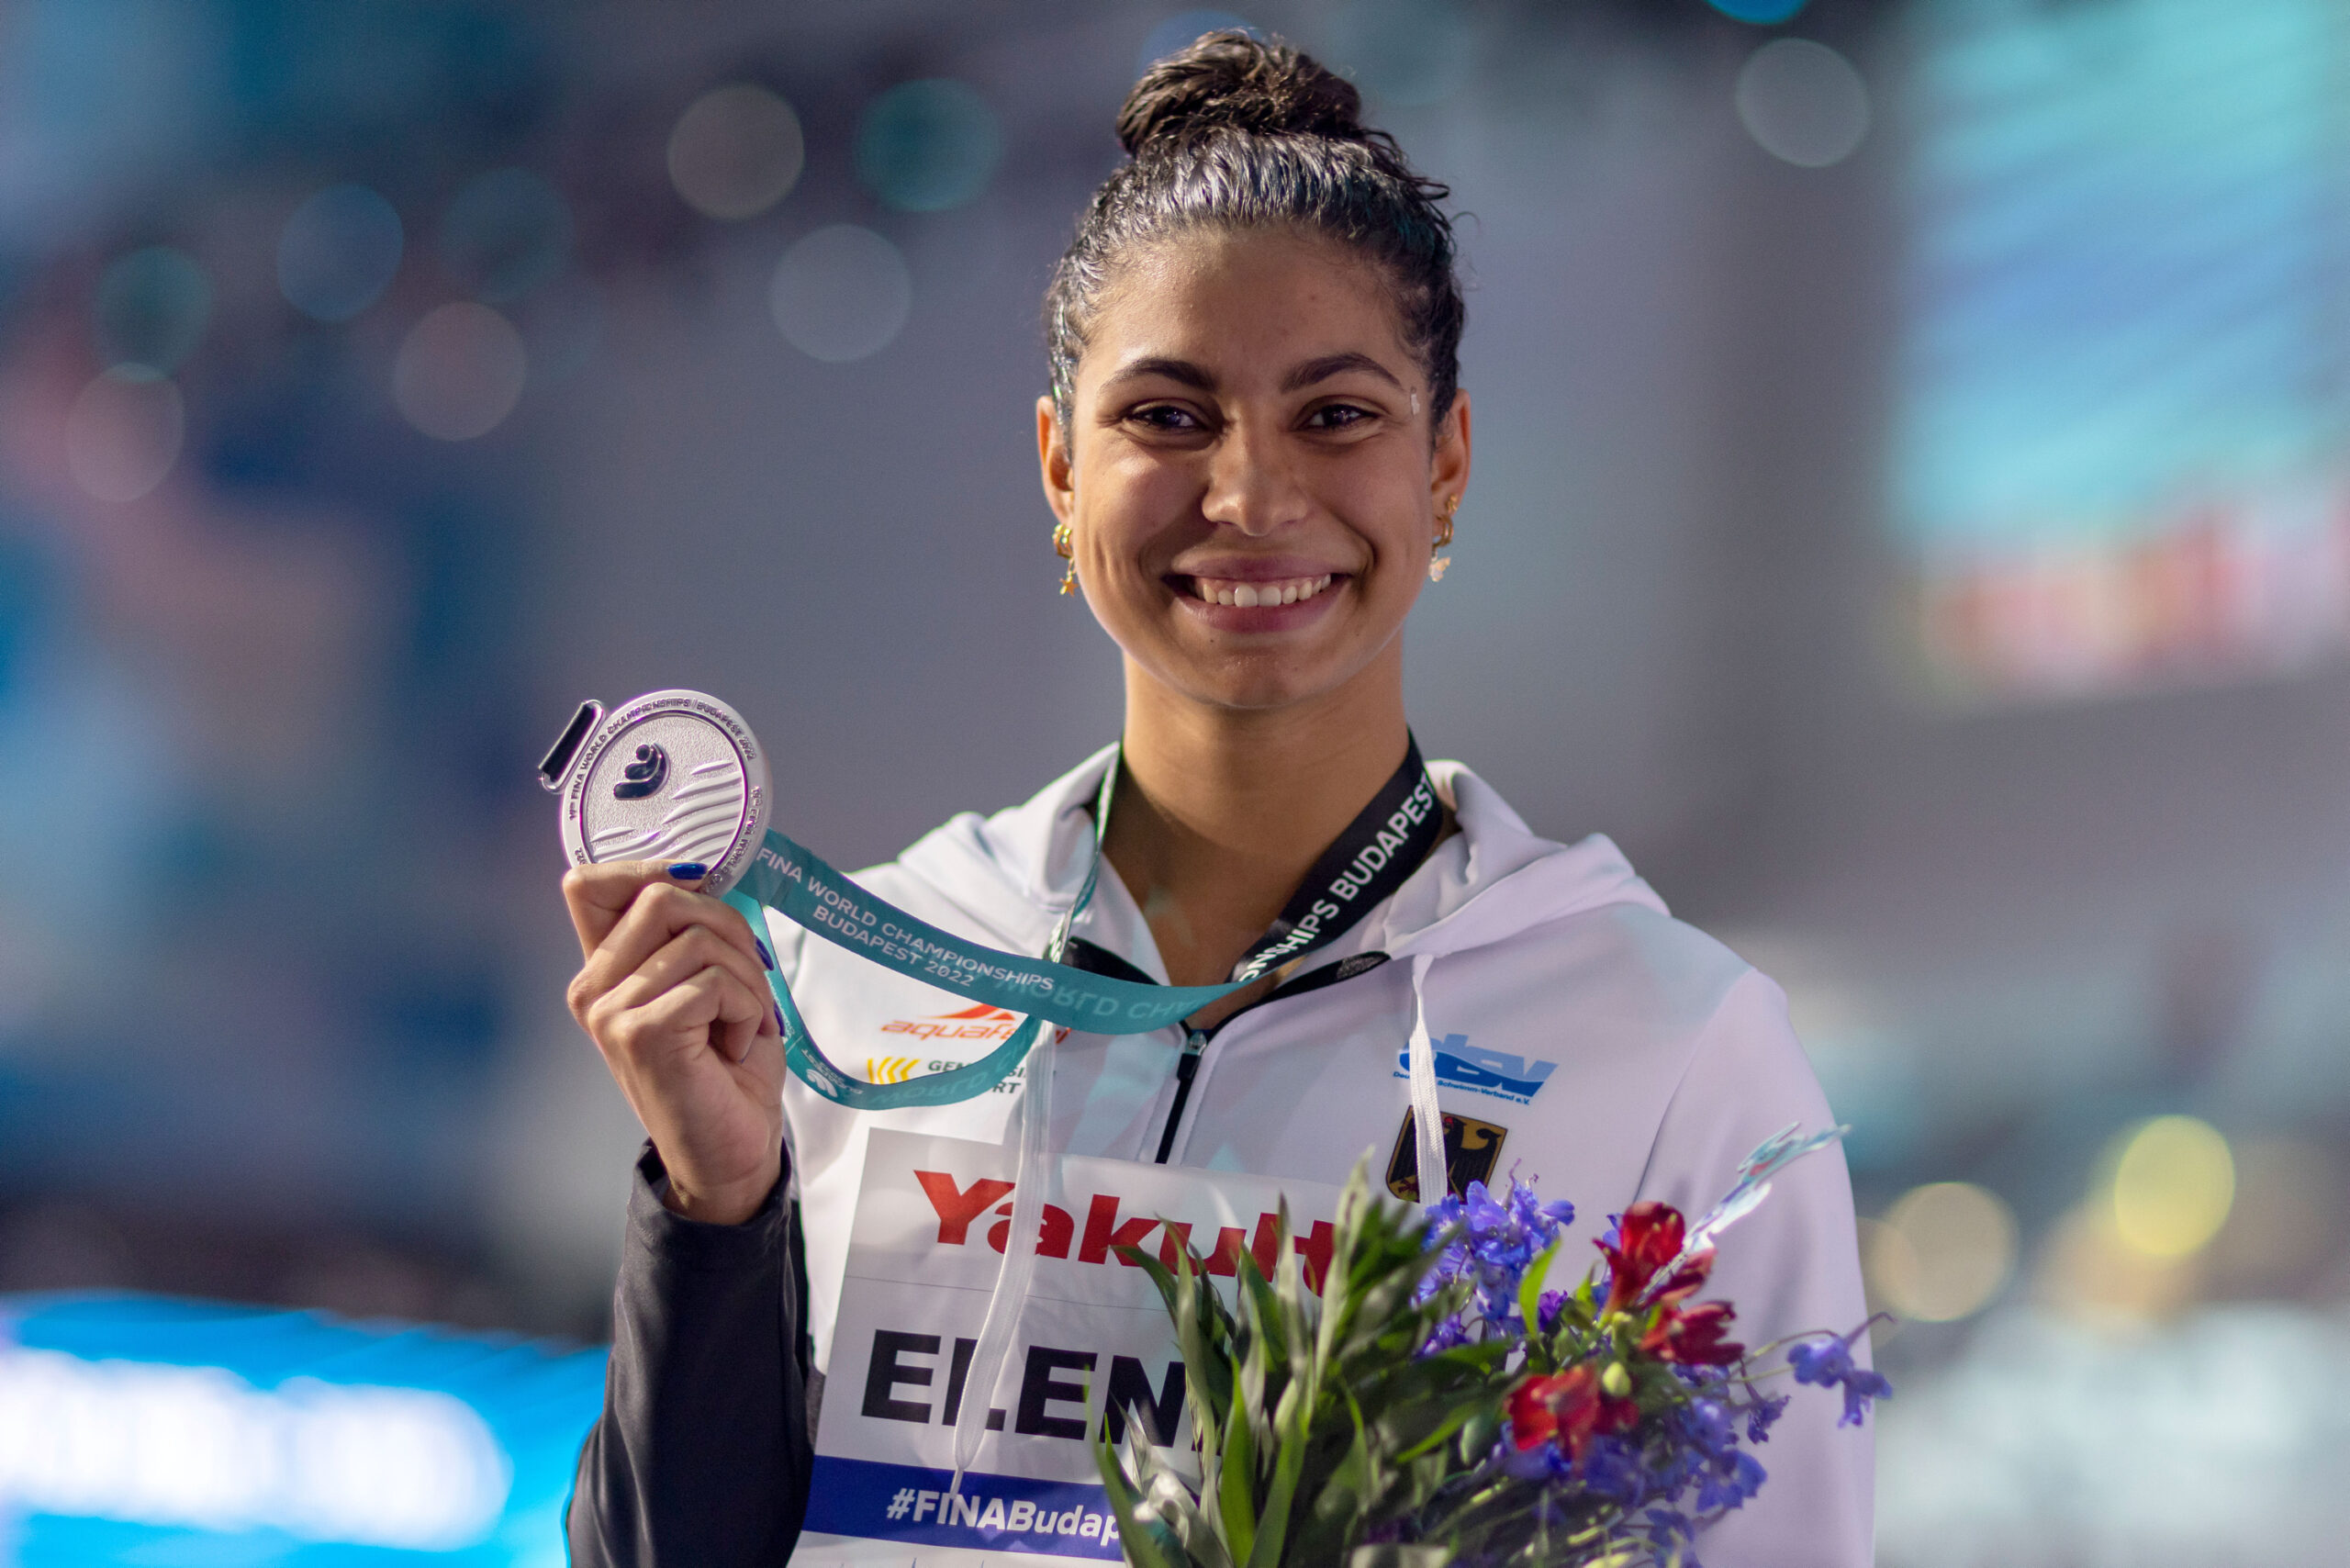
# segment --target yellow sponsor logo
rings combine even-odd
[[[867,1058],[867,1081],[876,1084],[890,1084],[905,1082],[913,1077],[920,1064],[915,1058]]]

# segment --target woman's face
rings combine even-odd
[[[1469,463],[1468,398],[1460,396],[1432,439],[1427,376],[1401,340],[1399,318],[1380,274],[1337,244],[1293,232],[1207,230],[1162,241],[1125,257],[1099,297],[1077,376],[1066,445],[1047,399],[1036,413],[1046,489],[1056,514],[1071,527],[1078,579],[1095,615],[1138,670],[1202,704],[1234,710],[1278,710],[1338,693],[1382,664],[1398,671],[1399,631],[1426,578],[1437,516],[1465,485]]]

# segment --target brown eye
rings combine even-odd
[[[1356,406],[1341,404],[1332,404],[1316,408],[1308,414],[1306,423],[1309,429],[1326,431],[1346,430],[1375,417],[1371,411]]]
[[[1175,405],[1146,405],[1130,411],[1127,417],[1130,420],[1154,430],[1167,431],[1187,431],[1203,428],[1201,421],[1190,411]]]

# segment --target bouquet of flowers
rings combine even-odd
[[[1766,1474],[1752,1454],[1788,1402],[1763,1386],[1779,1373],[1844,1394],[1843,1424],[1855,1424],[1890,1385],[1851,1357],[1859,1333],[1816,1332],[1751,1351],[1726,1338],[1735,1315],[1729,1303],[1692,1301],[1709,1275],[1717,1237],[1763,1201],[1775,1170],[1840,1137],[1841,1129],[1800,1139],[1792,1126],[1753,1151],[1729,1196],[1695,1224],[1658,1202],[1634,1204],[1597,1244],[1602,1257],[1572,1291],[1543,1289],[1572,1205],[1545,1203],[1514,1174],[1504,1194],[1478,1183],[1421,1213],[1374,1195],[1360,1165],[1347,1185],[1318,1300],[1285,1238],[1271,1279],[1242,1258],[1232,1308],[1192,1260],[1179,1255],[1172,1271],[1133,1249],[1122,1249],[1156,1280],[1176,1325],[1201,1474],[1196,1485],[1176,1471],[1129,1425],[1123,1450],[1102,1443],[1098,1456],[1128,1562],[1139,1568],[1497,1568],[1504,1564],[1695,1567],[1695,1532],[1756,1494]],[[1784,1348],[1785,1363],[1765,1372],[1764,1358]]]

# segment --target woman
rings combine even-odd
[[[1421,764],[1402,704],[1403,622],[1439,565],[1471,469],[1470,399],[1455,386],[1462,308],[1440,188],[1414,174],[1391,140],[1360,126],[1354,89],[1286,47],[1218,33],[1150,69],[1118,119],[1129,160],[1095,195],[1046,299],[1053,386],[1035,411],[1043,483],[1068,577],[1124,654],[1126,707],[1122,740],[1012,812],[958,818],[859,881],[925,920],[998,948],[1040,953],[1085,879],[1103,774],[1121,768],[1102,851],[1113,870],[1073,925],[1068,961],[1135,980],[1208,985],[1281,958],[1248,987],[1159,1035],[1064,1038],[1052,1073],[1051,1149],[1338,1182],[1368,1147],[1397,1192],[1416,1195],[1422,1173],[1400,1052],[1422,1013],[1436,1041],[1450,1184],[1518,1165],[1583,1210],[1584,1236],[1640,1198],[1700,1211],[1727,1189],[1740,1157],[1781,1126],[1830,1120],[1774,986],[1724,948],[1674,920],[1605,838],[1544,842],[1464,767]],[[1011,1096],[866,1116],[838,1108],[787,1077],[763,971],[771,958],[789,978],[816,1038],[841,1058],[891,1054],[890,1024],[944,1012],[942,997],[779,922],[758,933],[692,888],[700,867],[639,864],[575,869],[565,888],[587,958],[569,999],[652,1136],[632,1204],[607,1410],[586,1451],[569,1526],[579,1562],[779,1562],[796,1536],[810,1462],[805,1410],[827,1364],[866,1134],[876,1125],[997,1141]],[[1863,1316],[1847,1176],[1832,1153],[1791,1168],[1770,1204],[1734,1237],[1714,1276],[1752,1342]],[[1715,1564],[1859,1564],[1870,1556],[1869,1445],[1822,1400],[1798,1401],[1762,1453],[1771,1484],[1700,1542]],[[1313,906],[1336,873],[1348,903]]]

